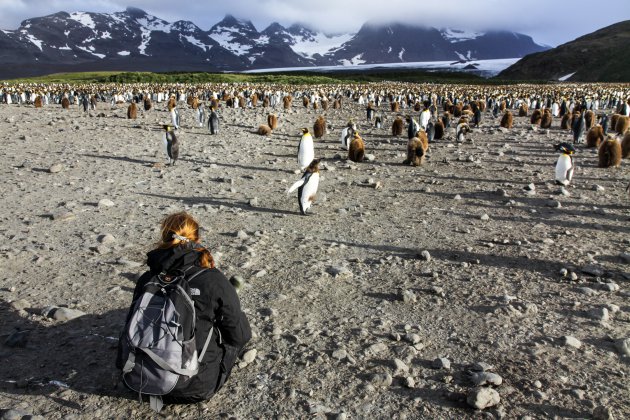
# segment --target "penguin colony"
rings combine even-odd
[[[248,93],[235,91],[201,97],[198,91],[182,95],[181,91],[163,94],[161,98],[146,94],[134,94],[133,98],[115,94],[110,99],[98,94],[99,100],[113,105],[128,103],[127,118],[136,119],[140,111],[137,106],[142,102],[144,113],[153,109],[153,99],[159,103],[165,101],[172,120],[163,126],[164,151],[170,164],[174,165],[179,156],[178,128],[181,124],[178,103],[186,103],[195,113],[195,118],[189,119],[202,127],[207,122],[208,131],[215,136],[219,133],[219,107],[222,100],[227,108],[253,108],[258,106],[291,109],[293,97],[300,98],[307,111],[311,103],[314,110],[327,110],[330,100],[333,110],[341,108],[342,98],[359,103],[365,111],[365,120],[359,125],[380,130],[391,121],[392,136],[399,137],[407,130],[406,157],[404,165],[418,166],[424,164],[430,144],[445,139],[462,143],[470,139],[471,127],[480,127],[484,109],[489,109],[487,116],[494,115],[496,119],[481,126],[496,124],[508,129],[513,128],[515,111],[522,118],[529,118],[531,105],[531,124],[547,130],[557,128],[571,131],[573,146],[566,142],[555,147],[561,154],[556,163],[556,182],[565,186],[571,182],[574,169],[573,160],[577,145],[585,143],[582,147],[598,148],[598,166],[604,168],[620,166],[622,159],[630,158],[630,120],[625,102],[609,108],[614,112],[599,112],[591,104],[575,102],[568,105],[564,99],[513,99],[472,100],[468,97],[443,100],[436,103],[435,98],[389,95],[389,107],[393,115],[387,111],[386,96],[364,93],[327,95],[318,90],[271,95],[262,91]],[[318,173],[319,165],[315,151],[315,140],[324,139],[328,128],[325,113],[317,118],[311,130],[304,128],[298,146],[298,168],[306,174]],[[347,160],[361,163],[365,158],[366,141],[359,135],[356,123],[350,120],[341,131],[340,140],[342,149],[347,150]],[[73,94],[64,91],[55,102],[68,110],[71,106],[95,109],[98,96],[92,93]],[[278,115],[272,112],[267,114],[267,124],[260,125],[256,131],[260,135],[269,136],[277,128]],[[36,93],[30,97],[34,107],[40,108],[48,105],[51,99]],[[300,199],[300,206],[303,215],[310,205]],[[204,102],[210,105],[209,116],[205,112]],[[457,118],[455,127],[451,128],[451,118]],[[437,107],[441,107],[445,110],[440,116]],[[560,118],[560,124],[554,123],[554,117]],[[607,136],[609,126],[612,134]],[[399,114],[402,108],[405,117]],[[316,160],[318,165],[311,166]]]

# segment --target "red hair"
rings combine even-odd
[[[166,217],[161,224],[161,238],[159,243],[157,244],[158,248],[165,249],[172,248],[178,246],[185,246],[189,241],[197,245],[192,249],[199,253],[199,265],[204,268],[214,268],[215,264],[212,256],[209,250],[204,247],[199,245],[199,224],[191,215],[183,211],[182,212],[174,213]],[[181,240],[177,237],[186,238]]]

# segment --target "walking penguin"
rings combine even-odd
[[[574,169],[573,157],[572,156],[575,152],[573,145],[565,142],[554,145],[554,148],[561,153],[557,161],[555,169],[555,180],[557,184],[565,186],[569,185],[573,175]]]
[[[298,190],[298,202],[301,215],[307,215],[314,214],[311,212],[307,212],[315,199],[319,183],[320,176],[319,175],[319,159],[313,159],[304,172],[301,178],[292,185],[287,191],[287,195],[291,194],[293,191]]]
[[[179,155],[179,143],[174,131],[174,127],[165,123],[162,127],[164,131],[163,140],[164,149],[168,159],[168,163],[173,166]]]

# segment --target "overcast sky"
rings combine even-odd
[[[158,0],[0,0],[0,29],[17,29],[21,21],[27,18],[43,16],[60,11],[114,12],[123,10],[128,6],[138,7],[167,21],[186,20],[192,21],[203,30],[207,30],[227,14],[231,14],[238,18],[251,20],[259,31],[275,20],[285,26],[295,23],[303,23],[313,28],[332,33],[357,31],[365,21],[396,21],[438,27],[469,29],[505,29],[530,35],[538,43],[556,46],[619,21],[630,19],[630,0],[600,0],[592,2],[582,1],[518,0],[340,0]]]

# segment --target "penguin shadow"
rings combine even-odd
[[[105,155],[89,154],[83,154],[80,156],[96,158],[98,159],[115,160],[125,162],[139,164],[147,166],[152,166],[155,162],[146,160],[137,159],[124,156]]]
[[[388,245],[382,245],[362,243],[334,240],[323,239],[323,242],[330,244],[342,244],[348,247],[356,248],[360,249],[373,250],[378,252],[382,252],[384,256],[400,257],[401,259],[416,260],[417,249]]]
[[[523,404],[523,408],[529,412],[538,414],[545,418],[592,418],[592,413],[589,411],[583,411],[581,412],[577,410],[564,407],[558,405],[526,403],[527,404]]]
[[[271,168],[255,166],[250,166],[232,163],[208,162],[194,159],[186,158],[180,158],[178,161],[186,162],[195,164],[204,165],[209,165],[211,164],[228,168],[238,168],[253,172],[257,171],[280,172],[293,173],[293,171],[276,168]],[[291,155],[291,157],[295,157],[295,155]]]
[[[115,363],[119,333],[123,326],[127,311],[123,309],[112,310],[103,314],[88,314],[66,322],[56,321],[52,324],[41,323],[36,320],[40,317],[41,308],[24,308],[29,317],[22,316],[5,301],[0,303],[0,357],[4,366],[3,379],[0,383],[0,391],[7,394],[24,395],[41,395],[49,397],[55,404],[75,410],[81,410],[83,405],[58,396],[59,390],[67,388],[78,392],[134,400],[138,396],[124,391],[121,386],[116,387]]]
[[[293,215],[300,214],[295,212],[281,209],[276,209],[261,207],[252,207],[246,202],[239,202],[235,200],[223,200],[200,197],[188,197],[172,196],[149,193],[138,193],[136,194],[163,199],[161,200],[167,199],[182,202],[187,205],[202,204],[206,204],[214,206],[224,206],[230,208],[238,208],[249,212]]]

